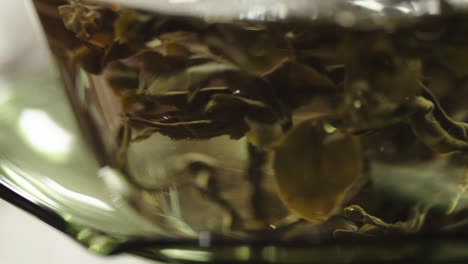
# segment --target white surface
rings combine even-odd
[[[28,214],[3,201],[0,201],[0,263],[5,264],[39,264],[43,263],[52,264],[122,264],[148,264],[146,260],[130,256],[104,257],[98,256],[89,252],[83,247],[68,237]]]
[[[33,26],[31,17],[32,9],[31,0],[0,0],[0,75],[16,73],[17,74],[31,71],[40,67],[46,66],[49,62],[48,54],[44,40],[37,29],[38,25]]]

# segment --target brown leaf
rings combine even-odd
[[[338,90],[335,85],[326,75],[307,65],[296,62],[289,62],[284,64],[278,69],[267,76],[266,77],[274,88],[279,98],[281,98],[285,104],[293,108],[300,106],[307,103],[315,96],[324,96],[336,94]]]

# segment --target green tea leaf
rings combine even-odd
[[[291,210],[311,221],[322,221],[326,219],[338,210],[345,195],[356,180],[361,176],[363,163],[360,142],[357,138],[344,134],[339,131],[328,133],[324,130],[324,123],[320,120],[307,120],[293,127],[275,149],[274,162],[275,177],[282,199]]]

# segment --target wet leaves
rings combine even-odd
[[[359,139],[338,131],[327,133],[324,128],[325,121],[321,120],[310,120],[299,124],[289,131],[281,142],[279,146],[275,148],[274,166],[276,179],[281,196],[287,205],[295,212],[308,220],[317,222],[325,220],[339,209],[346,193],[352,185],[362,175],[363,161]]]
[[[102,74],[115,94],[120,97],[123,111],[122,118],[125,127],[121,137],[121,158],[131,142],[145,140],[155,134],[161,134],[175,140],[199,140],[228,135],[232,139],[247,138],[250,148],[263,154],[274,152],[274,169],[280,195],[292,211],[311,221],[323,221],[340,209],[344,198],[362,173],[365,153],[361,143],[367,132],[375,132],[406,123],[418,139],[437,153],[456,152],[468,153],[468,124],[452,120],[439,102],[438,96],[450,98],[448,88],[435,95],[421,82],[432,77],[432,83],[455,83],[468,77],[465,66],[467,59],[466,48],[444,45],[444,41],[465,44],[465,37],[445,33],[448,28],[441,30],[421,26],[415,30],[403,29],[391,33],[383,32],[348,30],[331,25],[307,25],[284,23],[210,22],[202,19],[162,15],[127,9],[119,6],[96,6],[80,1],[70,0],[68,4],[58,8],[65,27],[76,36],[80,44],[70,52],[71,59],[92,74]],[[438,75],[456,79],[437,82]],[[376,225],[377,221],[365,223],[371,230]],[[437,75],[437,71],[446,71],[450,74]],[[383,132],[376,137],[386,137]]]

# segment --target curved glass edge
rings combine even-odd
[[[468,241],[453,235],[436,236],[419,235],[406,237],[396,237],[384,240],[366,239],[322,243],[310,241],[298,241],[273,244],[266,241],[260,241],[249,244],[233,241],[213,240],[211,245],[205,247],[189,242],[168,243],[138,244],[129,244],[121,250],[150,259],[171,263],[279,263],[287,264],[292,263],[328,263],[332,264],[345,263],[376,263],[466,263],[468,259]]]
[[[9,80],[5,78],[0,91],[6,96],[0,101],[0,181],[0,197],[29,212],[50,225],[71,236],[97,253],[110,254],[119,244],[138,238],[165,238],[171,234],[171,230],[158,225],[142,217],[128,202],[129,191],[124,188],[127,184],[118,172],[108,167],[101,168],[90,150],[83,140],[63,90],[61,82],[55,71],[51,69]]]
[[[37,201],[31,200],[26,198],[24,194],[19,190],[15,188],[5,181],[2,175],[3,173],[0,172],[0,198],[21,209],[30,213],[35,216],[40,220],[48,224],[57,230],[65,232],[67,225],[66,221],[59,215],[48,209],[37,204]]]
[[[191,240],[161,240],[157,241],[145,240],[127,240],[104,235],[90,229],[77,226],[67,222],[61,216],[31,200],[31,197],[0,179],[0,197],[18,207],[27,211],[53,227],[76,239],[95,253],[106,255],[128,253],[136,255],[163,263],[321,263],[403,263],[426,261],[430,263],[465,263],[468,259],[468,242],[460,237],[452,235],[438,236],[423,236],[403,237],[377,241],[373,240],[346,241],[338,243],[319,243],[319,241],[295,241],[274,245],[266,241],[260,241],[250,244],[245,244],[241,241],[229,241],[211,237],[209,243]]]
[[[455,236],[439,237],[422,237],[406,238],[398,240],[374,241],[370,243],[356,242],[320,245],[316,242],[307,241],[303,242],[299,241],[289,244],[272,246],[268,241],[261,241],[243,246],[241,241],[220,241],[212,239],[209,247],[200,247],[200,240],[178,240],[162,239],[157,241],[138,239],[116,233],[99,231],[96,227],[86,225],[74,215],[62,214],[51,204],[58,203],[67,203],[64,197],[53,198],[48,204],[42,197],[33,191],[38,190],[44,193],[44,187],[41,182],[24,171],[19,170],[7,157],[10,153],[5,152],[5,145],[0,145],[0,154],[4,159],[1,173],[0,196],[19,207],[26,210],[58,229],[75,238],[95,252],[103,254],[113,254],[128,252],[161,261],[183,261],[195,263],[215,261],[231,263],[235,260],[241,263],[257,263],[261,260],[272,263],[313,263],[313,257],[320,263],[343,263],[343,259],[351,259],[350,263],[377,263],[381,262],[392,263],[400,263],[394,258],[403,254],[402,261],[429,258],[427,251],[431,250],[430,258],[431,263],[463,262],[467,260],[467,242]],[[20,94],[21,88],[10,93],[10,98],[4,99],[0,104],[0,117],[8,122],[9,113],[24,113],[24,107],[34,105],[27,101],[21,102],[14,98],[14,94]],[[15,148],[24,148],[21,144],[26,142],[24,136],[11,137],[10,144]],[[60,155],[56,156],[50,154],[49,150],[47,166],[60,164],[63,160]],[[362,250],[381,252],[376,256],[359,257]],[[28,145],[24,149],[36,155],[43,154],[32,146]],[[16,123],[6,123],[13,126],[2,127],[2,131],[12,131],[17,128]],[[104,204],[112,208],[118,207],[110,197]],[[27,92],[28,96],[21,98],[26,99],[30,97],[38,98],[42,96],[30,96],[31,91],[23,88],[22,92]],[[18,180],[32,187],[27,193]],[[97,179],[96,173],[100,168],[92,167],[94,173],[87,175]],[[34,84],[40,87],[49,87],[45,84],[33,79]],[[55,87],[51,94],[60,93],[61,88]],[[84,215],[90,215],[90,211],[78,209]],[[109,216],[115,220],[123,216],[117,214]],[[58,189],[67,185],[60,182]],[[47,101],[35,106],[40,106],[47,105]],[[4,137],[9,137],[14,134],[5,133]],[[8,107],[4,104],[16,102]],[[41,73],[42,78],[50,75]],[[36,114],[32,117],[38,117],[37,112],[28,112]],[[62,170],[65,175],[71,171]],[[388,259],[383,257],[393,253]],[[15,181],[15,174],[20,177]],[[40,163],[44,162],[43,158],[39,159]],[[103,209],[102,204],[96,208]],[[66,110],[61,112],[70,113]],[[125,223],[127,218],[123,217]]]
[[[23,210],[28,212],[47,224],[73,238],[94,252],[99,254],[106,255],[111,254],[118,245],[125,242],[127,239],[112,236],[80,224],[80,220],[73,216],[73,212],[64,212],[54,208],[53,203],[57,206],[61,199],[53,196],[47,197],[48,192],[41,193],[45,189],[38,182],[21,176],[14,171],[15,167],[6,166],[7,162],[3,160],[0,165],[0,198]]]
[[[399,20],[403,18],[411,18],[432,15],[440,15],[447,11],[460,11],[468,9],[468,3],[463,0],[402,0],[398,1],[386,0],[297,0],[293,1],[283,0],[233,0],[229,1],[209,0],[155,0],[151,1],[141,0],[94,0],[102,3],[116,4],[153,11],[163,14],[167,14],[200,17],[210,20],[236,20],[259,21],[281,21],[289,19],[296,19],[310,21],[324,21],[351,26],[381,27],[393,20]]]

